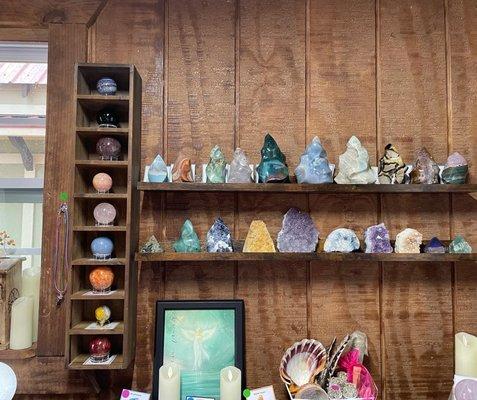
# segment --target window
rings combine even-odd
[[[46,84],[47,80],[47,44],[33,43],[0,42],[0,232],[5,231],[15,241],[15,246],[8,246],[7,253],[25,257],[23,267],[39,267],[41,262],[42,204],[45,151]],[[0,256],[4,255],[2,246],[0,246]]]

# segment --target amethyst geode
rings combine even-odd
[[[317,246],[319,233],[310,215],[295,208],[290,208],[284,216],[282,224],[282,228],[278,234],[277,243],[278,250],[281,252],[292,252],[299,253],[314,252]]]
[[[393,249],[391,245],[390,240],[389,232],[383,223],[379,224],[368,227],[365,232],[365,237],[366,253],[392,253]]]

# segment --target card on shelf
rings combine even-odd
[[[264,387],[251,390],[250,391],[250,396],[247,397],[247,400],[276,400],[273,387],[272,385]]]
[[[89,330],[112,330],[116,328],[119,324],[119,322],[114,322],[107,324],[103,325],[105,326],[101,326],[96,322],[94,322],[90,324],[84,329]]]
[[[102,293],[91,290],[84,293],[83,296],[96,296],[101,297],[108,296],[116,292],[116,290],[112,290],[108,292]]]

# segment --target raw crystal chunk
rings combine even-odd
[[[141,248],[140,251],[142,253],[161,253],[164,251],[162,247],[153,234],[144,244]]]
[[[394,146],[392,144],[388,144],[385,148],[385,152],[384,156],[380,160],[379,164],[378,177],[380,184],[399,184],[404,183],[405,179],[405,165],[401,157]]]
[[[384,223],[379,224],[371,226],[366,229],[365,234],[366,253],[392,253],[393,249],[390,242],[390,238],[389,233]]]
[[[206,179],[207,183],[225,183],[226,171],[226,162],[225,157],[222,152],[219,146],[216,145],[211,151],[210,158],[209,162],[206,167]]]
[[[207,234],[207,251],[212,253],[221,252],[233,252],[233,247],[230,230],[221,218],[217,218],[209,230]]]
[[[193,182],[191,163],[190,158],[186,158],[180,153],[175,161],[172,172],[172,182]]]
[[[468,171],[468,164],[466,160],[462,155],[456,152],[448,157],[444,170],[442,172],[442,179],[444,183],[451,184],[463,184],[466,182]]]
[[[234,153],[233,159],[230,165],[229,175],[228,179],[228,183],[248,183],[252,182],[252,170],[249,164],[249,162],[243,150],[239,148],[237,148]]]
[[[446,252],[446,248],[444,244],[436,237],[434,237],[425,245],[424,250],[425,253],[444,253]]]
[[[324,251],[328,253],[331,252],[337,252],[348,253],[359,250],[360,246],[360,243],[358,238],[353,230],[344,228],[338,228],[330,233],[326,239],[324,245]]]
[[[281,229],[278,235],[277,242],[277,247],[280,252],[314,252],[317,246],[319,233],[310,215],[295,208],[290,208],[284,216]]]
[[[180,236],[178,240],[174,242],[173,247],[174,251],[179,252],[200,252],[201,248],[199,239],[196,233],[190,220],[187,219],[182,226]]]
[[[422,147],[417,153],[417,158],[411,173],[411,183],[416,184],[434,184],[439,183],[439,167],[425,147]]]
[[[449,248],[449,253],[472,253],[472,248],[468,242],[460,235],[459,235],[455,237],[455,239],[450,243]]]
[[[347,150],[343,154],[339,156],[339,172],[335,179],[338,184],[368,184],[375,183],[376,177],[369,163],[369,158],[367,150],[362,146],[358,138],[352,135],[347,144]]]
[[[422,243],[422,234],[417,231],[416,229],[407,228],[402,231],[396,236],[395,247],[395,253],[420,253],[420,246]]]
[[[148,176],[149,182],[153,182],[160,183],[167,182],[168,178],[167,166],[161,156],[158,154],[155,158],[153,162],[150,166],[148,172]]]
[[[295,170],[295,173],[298,183],[308,183],[312,184],[331,183],[333,182],[333,176],[329,164],[326,151],[324,150],[318,137],[315,136],[312,141],[303,154],[300,159],[300,163]]]
[[[243,252],[276,252],[274,244],[272,239],[267,229],[266,225],[263,221],[259,220],[255,220],[251,223],[243,248]]]
[[[263,183],[284,182],[289,182],[289,173],[285,155],[281,151],[274,138],[270,134],[266,134],[263,146],[261,150],[261,161],[257,169],[259,178],[259,182]]]

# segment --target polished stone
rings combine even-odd
[[[230,229],[228,227],[221,218],[217,218],[209,230],[207,234],[207,241],[206,245],[207,247],[207,251],[212,253],[223,252],[233,252],[233,246]]]
[[[196,233],[190,220],[186,220],[182,226],[180,236],[178,240],[174,242],[173,247],[174,251],[179,252],[201,252],[201,247],[199,239]]]
[[[378,170],[378,179],[381,184],[400,184],[404,183],[405,179],[405,171],[406,167],[401,157],[396,149],[392,144],[388,144],[385,148],[385,152],[384,156],[380,160]]]
[[[269,133],[265,137],[263,146],[261,150],[261,161],[257,169],[257,171],[259,178],[259,182],[264,183],[285,182],[289,182],[289,172],[285,156],[280,149],[274,138]]]
[[[442,179],[444,183],[451,184],[465,184],[467,179],[468,171],[468,164],[465,158],[459,153],[455,152],[448,157],[444,170],[442,172]]]
[[[158,154],[150,166],[148,170],[148,176],[149,182],[158,183],[168,182],[168,175],[167,166],[162,157]]]
[[[366,253],[392,253],[393,249],[390,242],[390,237],[389,232],[386,227],[384,223],[368,227],[365,232],[365,237]]]
[[[210,158],[209,162],[206,167],[206,183],[225,183],[226,173],[226,162],[225,157],[222,152],[219,146],[216,145],[211,151]]]
[[[446,248],[444,244],[436,237],[434,237],[425,245],[424,249],[424,253],[444,253],[446,252]]]
[[[369,161],[368,151],[362,146],[358,138],[352,135],[347,144],[347,150],[343,154],[339,156],[339,170],[335,180],[339,184],[368,184],[375,183],[377,177],[375,173],[371,168]]]
[[[422,147],[417,153],[417,158],[412,171],[411,172],[411,183],[416,184],[435,184],[439,183],[439,167],[425,147]]]
[[[331,252],[335,252],[348,253],[359,250],[360,246],[359,240],[357,236],[353,230],[345,228],[338,228],[331,232],[326,239],[324,245],[324,251],[328,253]]]
[[[449,253],[472,253],[472,248],[468,242],[460,235],[459,235],[455,237],[455,239],[450,243],[449,248]]]
[[[269,233],[265,223],[260,220],[254,220],[251,224],[245,240],[243,248],[243,252],[276,252],[274,243]]]
[[[284,216],[281,229],[278,235],[277,242],[277,247],[280,252],[314,252],[317,246],[319,233],[312,219],[308,213],[299,210],[295,208],[290,208]]]
[[[153,234],[143,245],[140,250],[141,253],[160,253],[164,252],[164,250]]]
[[[172,182],[193,182],[192,170],[191,166],[191,162],[190,158],[185,157],[180,153],[174,163],[172,173]]]
[[[411,228],[407,228],[397,234],[395,244],[395,253],[420,253],[420,247],[422,243],[422,234],[416,230]]]
[[[326,153],[318,137],[315,136],[300,158],[300,163],[295,170],[295,173],[298,183],[308,183],[312,184],[331,183],[333,182],[333,176]]]
[[[230,165],[230,167],[228,179],[228,183],[248,183],[252,182],[252,170],[250,166],[249,162],[243,150],[239,148],[237,148],[234,153],[233,159]]]

